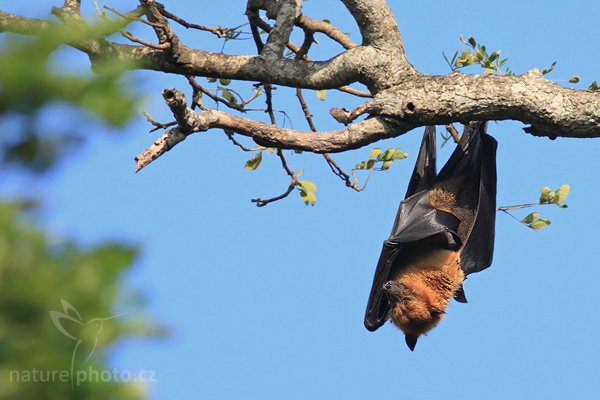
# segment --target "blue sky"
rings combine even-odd
[[[368,156],[371,147],[401,147],[411,158],[396,162],[389,172],[373,174],[365,192],[351,192],[332,173],[319,155],[289,154],[290,164],[318,185],[316,207],[305,207],[297,194],[263,208],[255,208],[249,199],[280,194],[289,184],[275,157],[267,157],[257,172],[243,170],[244,162],[252,156],[232,146],[220,130],[194,135],[139,174],[133,174],[133,157],[156,139],[141,115],[119,135],[91,122],[87,144],[43,182],[10,182],[14,191],[34,190],[47,198],[43,221],[55,234],[73,236],[87,244],[115,238],[139,244],[143,252],[127,279],[129,288],[141,290],[149,300],[148,315],[172,328],[170,339],[126,342],[117,348],[110,363],[119,370],[155,370],[157,381],[148,387],[152,399],[278,399],[395,397],[413,399],[445,398],[532,399],[593,398],[600,390],[597,372],[600,367],[598,292],[600,248],[598,244],[599,140],[536,138],[523,133],[521,122],[490,122],[489,131],[498,141],[498,205],[535,202],[542,186],[572,185],[567,208],[539,207],[538,211],[553,222],[548,229],[535,233],[500,212],[498,216],[493,267],[471,276],[465,285],[469,304],[452,303],[442,324],[419,342],[413,354],[406,348],[402,333],[389,324],[372,334],[363,327],[363,314],[382,241],[388,237],[397,207],[405,191],[423,129],[371,146],[335,157],[347,169]],[[565,85],[572,74],[580,77],[579,89],[600,78],[598,6],[594,1],[482,3],[468,0],[455,4],[438,1],[392,1],[410,62],[423,73],[444,74],[449,70],[441,55],[462,48],[458,35],[473,36],[491,50],[502,50],[516,74],[558,63],[548,78]],[[209,25],[235,26],[244,23],[245,2],[234,0],[221,7],[207,1],[165,1],[168,8],[194,22]],[[133,76],[147,100],[144,107],[158,120],[171,120],[159,94],[164,87],[187,88],[184,78],[137,71]],[[313,18],[328,18],[359,42],[358,31],[339,1],[307,1],[305,12]],[[320,130],[338,127],[328,114],[329,107],[350,107],[360,103],[331,91],[323,103],[310,91],[306,91]],[[307,129],[291,91],[276,90],[275,108],[288,110],[295,129]],[[189,45],[218,50],[221,44],[206,33],[182,32]],[[313,58],[326,58],[342,50],[319,36],[320,45]],[[252,53],[251,41],[229,43],[224,50],[239,54]],[[42,16],[52,2],[39,2],[25,13]],[[86,57],[65,50],[63,58],[85,67]],[[47,116],[48,124],[61,124],[61,110]],[[23,12],[24,4],[2,5],[3,9]],[[448,156],[450,144],[439,151]],[[531,210],[515,213],[522,218]]]

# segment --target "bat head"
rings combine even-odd
[[[382,287],[390,305],[390,318],[393,324],[404,332],[407,345],[412,351],[416,345],[418,337],[426,333],[436,326],[443,317],[444,311],[434,307],[427,287],[421,287],[418,285],[411,285],[394,281],[389,281]]]

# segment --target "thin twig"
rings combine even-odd
[[[514,219],[520,223],[523,224],[528,225],[521,220],[520,220],[512,214],[507,210],[506,209],[502,209],[498,208],[497,210],[503,211],[503,212],[507,214]]]
[[[232,131],[224,130],[226,135],[231,142],[236,146],[242,149],[243,151],[248,152],[252,152],[261,150],[265,149],[264,147],[260,146],[253,148],[252,149],[245,146],[234,138],[234,134]]]
[[[271,124],[276,125],[276,122],[273,110],[272,97],[272,92],[274,89],[272,85],[268,84],[264,84],[266,98],[267,112],[269,116],[271,123]]]
[[[344,181],[347,187],[351,188],[356,191],[359,192],[365,189],[371,175],[371,170],[367,177],[363,186],[359,186],[357,177],[353,173],[352,175],[353,181],[348,174],[344,172],[329,154],[330,153],[324,153],[323,155],[334,174]]]
[[[157,28],[162,28],[163,26],[162,24],[156,23],[151,22],[140,17],[143,13],[143,7],[138,7],[133,11],[129,13],[125,14],[121,13],[115,9],[105,5],[104,4],[103,8],[108,10],[120,17],[127,20],[140,22],[149,26]],[[101,13],[98,15],[106,15],[105,13]],[[97,7],[96,10],[99,14],[99,10]]]
[[[248,105],[250,103],[257,98],[262,94],[262,89],[263,85],[258,84],[260,85],[255,86],[255,90],[253,95],[247,100],[242,102],[241,105],[244,106]]]
[[[257,208],[258,207],[263,207],[272,202],[273,202],[286,198],[294,190],[295,186],[295,185],[290,184],[287,189],[284,193],[278,196],[268,199],[263,199],[259,198],[251,199],[251,202],[256,203]]]
[[[290,184],[284,193],[269,199],[256,198],[251,200],[251,202],[256,203],[257,207],[263,207],[270,203],[283,199],[290,195],[297,186],[298,182],[295,174],[288,165],[284,154],[282,150],[278,148],[277,150],[277,154],[281,161],[283,169],[291,178]],[[260,54],[264,46],[257,27],[261,21],[257,14],[251,10],[247,10],[247,14],[250,22],[251,30],[257,48],[257,52]],[[267,110],[272,125],[276,125],[276,121],[272,103],[272,85],[263,83],[261,84],[265,91]]]
[[[246,13],[248,17],[250,25],[253,38],[254,39],[258,54],[262,54],[261,53],[264,47],[264,44],[260,35],[258,28],[259,27],[267,32],[270,32],[271,28],[270,26],[260,19],[256,11],[257,10],[248,9]],[[272,100],[272,92],[273,88],[270,84],[266,84],[262,83],[265,90],[267,109],[270,118],[271,124],[277,124],[273,113]],[[263,25],[266,24],[266,27]]]
[[[361,191],[365,189],[368,183],[374,169],[369,170],[369,171],[365,180],[365,182],[362,187],[359,187],[358,189],[354,189],[357,191]],[[358,183],[358,179],[355,174],[355,170],[353,170],[352,169],[351,174],[355,182]]]
[[[200,92],[206,95],[210,98],[217,103],[221,103],[232,109],[242,112],[245,112],[243,103],[241,104],[232,102],[224,98],[218,96],[214,94],[210,91],[199,84],[198,84],[193,76],[186,76],[187,79],[194,91]],[[202,104],[196,103],[200,106]]]
[[[250,25],[251,33],[256,47],[259,54],[264,46],[260,33],[258,29],[258,25],[260,21],[260,17],[258,15],[256,11],[249,9],[246,12]]]
[[[296,54],[295,57],[297,60],[301,60],[305,58],[306,58],[311,46],[315,41],[314,36],[312,32],[307,30],[304,30],[304,39],[303,43]]]
[[[351,88],[352,87],[346,86],[342,86],[335,89],[337,90],[360,97],[367,98],[373,98],[373,97],[372,93]]]
[[[447,124],[445,127],[448,133],[450,133],[450,135],[452,135],[454,141],[458,144],[460,141],[460,135],[459,133],[453,125],[454,124]]]
[[[129,21],[136,21],[145,24],[154,28],[162,28],[161,24],[154,23],[139,17],[144,14],[143,7],[139,6],[134,10],[126,14],[121,13],[115,9],[105,5],[103,8],[110,11],[122,19]],[[118,30],[124,37],[132,42],[137,43],[150,48],[158,50],[165,50],[171,48],[171,43],[166,42],[161,44],[156,44],[146,41],[135,36],[129,32],[122,29]],[[94,5],[98,16],[105,21],[109,20],[106,14],[100,10],[96,0],[94,0]]]
[[[165,43],[170,43],[169,49],[172,56],[176,58],[180,45],[180,40],[174,32],[171,27],[168,20],[163,16],[156,2],[148,0],[139,0],[144,8],[147,20],[152,27],[161,45]]]
[[[282,194],[269,199],[262,199],[260,198],[252,199],[251,202],[256,203],[257,207],[262,207],[268,204],[285,198],[291,194],[293,190],[297,187],[298,183],[296,175],[290,168],[287,163],[287,161],[283,152],[281,149],[277,149],[277,154],[281,161],[283,167],[286,172],[291,178],[291,182],[286,191]]]
[[[167,11],[162,3],[156,2],[157,7],[163,16],[172,20],[187,29],[194,29],[209,32],[215,35],[220,38],[227,38],[231,33],[247,24],[245,24],[232,28],[224,28],[220,26],[212,27],[205,26],[193,23],[190,23],[183,19]]]
[[[297,87],[296,91],[296,95],[300,104],[302,110],[304,114],[306,120],[312,132],[317,132],[317,129],[315,125],[312,117],[312,113],[311,113],[303,96],[302,89]]]
[[[537,206],[555,204],[553,203],[541,203],[537,202],[539,203],[530,203],[517,205],[507,206],[498,207],[496,210],[498,211],[502,211],[513,210]]]
[[[323,154],[323,155],[333,173],[344,181],[345,181],[346,185],[347,186],[357,191],[362,191],[366,186],[367,181],[363,187],[358,187],[358,181],[354,175],[354,181],[351,180],[350,176],[341,169],[341,168],[328,153]],[[317,129],[315,125],[313,120],[312,115],[303,96],[301,88],[296,88],[296,95],[300,104],[306,120],[312,132],[317,132]]]
[[[122,30],[119,32],[126,38],[131,41],[136,43],[141,44],[147,47],[158,50],[166,50],[171,48],[171,43],[167,42],[165,42],[161,44],[154,44],[150,42],[145,41],[137,37],[126,31]]]
[[[316,32],[321,32],[338,43],[347,50],[356,47],[356,44],[347,35],[343,33],[335,26],[325,21],[312,19],[301,14],[297,20],[297,25],[306,31],[309,30],[314,34]]]
[[[152,124],[152,125],[156,127],[148,132],[153,132],[158,130],[161,129],[167,129],[167,128],[178,124],[177,123],[176,121],[172,121],[167,123],[161,123],[153,119],[147,111],[143,111],[143,114],[146,118],[148,122]]]
[[[287,163],[287,161],[283,152],[281,149],[277,149],[277,154],[281,161],[282,165],[287,174],[291,177],[292,181],[291,183],[295,185],[297,184],[296,176],[295,174],[290,168]]]
[[[332,108],[330,111],[330,115],[337,121],[346,125],[350,124],[353,121],[360,116],[371,111],[374,105],[374,102],[366,102],[349,112],[342,108]]]

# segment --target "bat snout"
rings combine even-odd
[[[387,281],[383,286],[383,290],[386,295],[391,299],[396,300],[400,297],[400,291],[406,289],[406,287],[405,286],[395,281]]]

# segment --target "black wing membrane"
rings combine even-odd
[[[405,199],[423,190],[431,189],[435,183],[436,175],[437,177],[436,162],[436,134],[435,127],[429,125],[425,130],[417,160],[406,192]]]
[[[495,139],[486,134],[486,126],[484,122],[477,127],[481,142],[478,147],[480,160],[478,164],[480,168],[479,191],[475,219],[468,235],[464,240],[464,246],[461,250],[461,267],[466,275],[483,270],[491,265],[493,256],[495,232],[497,176],[496,167],[496,157],[497,143]]]
[[[491,264],[493,250],[495,215],[496,181],[495,155],[496,141],[485,133],[486,125],[483,121],[466,126],[460,142],[439,175],[436,175],[435,127],[426,128],[416,163],[405,198],[400,204],[390,237],[385,241],[376,269],[367,307],[364,324],[368,330],[375,331],[387,321],[389,312],[389,305],[383,291],[383,285],[392,278],[394,264],[401,260],[403,250],[408,244],[444,232],[447,239],[444,247],[455,250],[461,247],[461,266],[466,274],[482,270]],[[457,200],[455,212],[451,213],[433,208],[429,201],[429,191],[438,186],[455,193]]]
[[[486,133],[487,122],[476,122],[466,126],[459,144],[437,177],[436,186],[440,186],[456,194],[457,205],[454,213],[461,221],[458,233],[463,244],[461,251],[461,267],[466,275],[483,270],[491,265],[493,255],[496,207],[496,153],[497,141]]]

